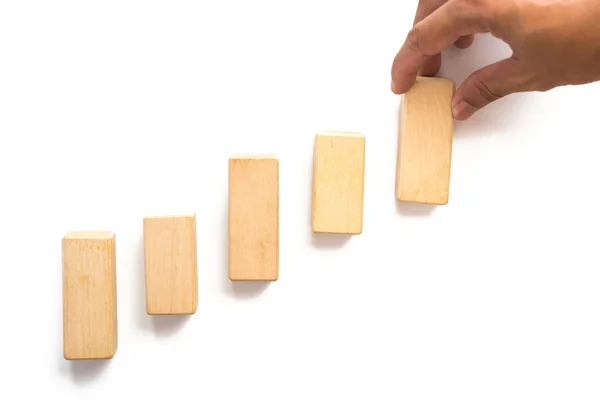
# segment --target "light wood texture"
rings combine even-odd
[[[69,232],[62,240],[63,272],[63,330],[64,358],[68,360],[87,359],[107,359],[113,357],[117,349],[117,308],[116,285],[116,239],[114,233],[102,231]]]
[[[326,131],[318,132],[315,138],[313,176],[312,230],[317,233],[361,234],[363,226],[364,173],[365,169],[365,137],[361,133],[349,132]]]
[[[146,311],[149,315],[172,314],[194,314],[197,309],[197,252],[196,229],[196,213],[186,213],[146,217],[143,224],[144,232],[144,252],[146,295]]]
[[[451,111],[451,102],[455,89],[455,83],[449,79],[439,78],[419,77],[413,87],[404,95],[401,116],[398,149],[398,156],[396,186],[396,198],[401,201],[443,205],[448,203],[449,193],[453,129],[453,119]]]
[[[228,259],[229,279],[233,281],[277,281],[279,274],[279,161],[275,156],[265,155],[234,155],[229,161]]]

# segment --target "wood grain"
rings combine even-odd
[[[347,132],[326,131],[318,132],[315,138],[313,176],[313,188],[312,228],[314,233],[362,234],[363,226],[364,175],[365,167],[365,137],[361,133]]]
[[[228,248],[228,261],[229,279],[233,281],[277,281],[279,274],[279,161],[275,156],[265,155],[234,155],[229,161]]]
[[[443,205],[448,203],[449,193],[453,130],[453,119],[451,111],[451,103],[455,88],[455,83],[449,79],[441,78],[418,77],[414,86],[404,95],[401,116],[398,146],[398,157],[396,183],[396,198],[401,201]]]
[[[196,230],[196,213],[187,213],[146,217],[143,224],[144,232],[144,252],[146,295],[146,312],[151,315],[170,314],[194,314],[197,309],[197,253]]]
[[[64,358],[68,360],[87,359],[107,359],[113,357],[117,349],[117,308],[116,285],[116,238],[114,232],[96,231],[69,232],[62,240],[63,274],[63,328]]]

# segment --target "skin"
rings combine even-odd
[[[456,91],[452,104],[453,116],[459,120],[465,120],[489,104],[512,93],[532,91],[544,92],[560,86],[586,84],[600,80],[600,0],[420,0],[413,25],[392,64],[392,93],[401,94],[409,90],[415,82],[417,75],[432,76],[438,73],[441,65],[441,52],[452,45],[464,49],[471,45],[476,34],[489,33],[508,44],[513,52],[511,57],[492,64],[472,73]]]

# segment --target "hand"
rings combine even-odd
[[[511,57],[487,66],[471,74],[456,91],[452,104],[453,116],[459,120],[468,119],[477,111],[494,101],[512,93],[531,91],[546,91],[559,86],[585,84],[600,80],[600,0],[420,0],[414,25],[394,60],[392,68],[392,93],[403,94],[411,88],[418,74],[429,76],[436,75],[441,65],[441,52],[453,44],[460,48],[466,48],[472,43],[474,34],[489,33],[509,44],[513,52]]]

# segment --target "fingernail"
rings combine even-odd
[[[478,109],[461,100],[458,104],[452,107],[452,113],[454,118],[458,120],[464,120],[468,119],[473,116]]]
[[[451,105],[452,109],[453,109],[457,106],[460,101],[461,100],[458,100],[457,96],[455,96],[452,98]]]
[[[393,93],[397,93],[396,89],[396,85],[394,81],[392,79],[391,84],[391,90]]]

